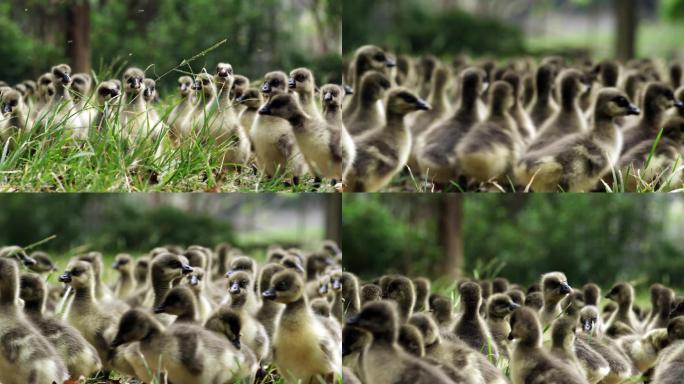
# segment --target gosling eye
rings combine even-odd
[[[73,276],[80,276],[83,272],[82,270],[78,269],[71,269],[73,270],[69,273]]]
[[[383,62],[386,61],[386,57],[384,53],[380,52],[379,52],[374,55],[374,60]]]
[[[11,101],[10,102],[10,106],[14,107],[17,106],[18,102],[17,100],[13,100]]]
[[[302,82],[306,81],[306,77],[305,76],[300,74],[295,77],[295,80],[298,82]]]
[[[181,262],[177,260],[173,261],[169,264],[171,268],[181,268],[182,266]]]
[[[276,87],[280,85],[280,81],[278,80],[274,80],[269,84],[273,87]]]
[[[275,287],[277,291],[283,291],[287,290],[289,285],[287,282],[283,281],[279,282],[278,282]]]
[[[205,79],[203,80],[202,81],[203,85],[207,85],[209,84],[209,80]]]

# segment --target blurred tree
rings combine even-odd
[[[454,279],[460,278],[464,275],[463,238],[462,228],[463,216],[463,199],[461,195],[453,194],[446,194],[442,197],[441,224],[441,241],[444,253],[444,267],[445,275]]]
[[[91,69],[90,46],[90,0],[72,0],[66,4],[66,20],[65,25],[66,29],[65,33],[66,39],[66,55],[72,64],[74,72],[84,72],[89,73]]]
[[[677,21],[684,20],[684,0],[662,0],[662,9],[665,17],[672,21]]]
[[[342,201],[340,194],[331,194],[326,201],[326,224],[325,233],[326,239],[335,240],[339,245],[341,238],[341,223],[342,219],[341,215]]]
[[[615,41],[616,50],[615,54],[618,59],[627,60],[634,58],[636,51],[636,39],[639,20],[638,15],[638,5],[636,0],[613,0],[613,4],[615,15],[616,34]]]

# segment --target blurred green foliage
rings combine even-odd
[[[0,194],[0,244],[27,246],[53,235],[55,238],[39,246],[39,249],[55,252],[65,252],[78,247],[97,250],[105,250],[109,253],[138,251],[145,252],[157,246],[168,244],[180,244],[184,245],[197,244],[212,246],[221,242],[236,242],[233,227],[227,222],[205,214],[192,213],[163,205],[150,207],[145,204],[135,203],[124,195],[110,194]]]
[[[564,271],[570,280],[580,283],[593,281],[606,286],[623,279],[637,283],[660,282],[682,287],[682,281],[678,278],[684,270],[684,249],[678,236],[684,200],[677,196],[655,195],[644,196],[628,195],[616,196],[567,194],[541,195],[472,195],[464,196],[463,238],[466,275],[484,274],[484,269],[502,266],[500,274],[515,282],[526,284],[536,281],[542,273],[554,270]],[[441,265],[442,252],[438,242],[439,197],[421,197],[410,195],[391,199],[376,199],[345,195],[343,210],[343,243],[345,267],[366,277],[392,272],[429,275],[437,278],[446,273],[434,268]],[[402,216],[406,210],[414,211],[408,219]]]
[[[479,55],[513,56],[524,52],[523,34],[521,30],[500,20],[475,16],[455,8],[445,11],[436,12],[414,0],[378,0],[370,2],[365,0],[344,0],[343,19],[344,30],[343,39],[343,49],[348,55],[361,45],[374,44],[383,46],[399,52],[418,54],[429,53],[440,55],[464,52]]]
[[[684,0],[662,0],[662,11],[665,17],[673,21],[679,21],[684,20]]]
[[[147,69],[148,77],[156,78],[177,66],[179,70],[195,73],[206,67],[211,72],[218,62],[230,62],[237,72],[256,80],[267,72],[278,69],[289,70],[304,65],[313,69],[321,83],[340,81],[341,58],[336,48],[340,45],[339,41],[325,41],[326,49],[312,47],[312,41],[330,40],[335,28],[341,28],[341,10],[338,0],[324,0],[316,11],[327,34],[322,38],[316,26],[313,9],[302,10],[293,0],[121,0],[115,1],[89,0],[91,4],[91,56],[93,70],[108,66],[117,61]],[[65,2],[54,2],[46,0],[9,0],[9,4],[0,4],[0,37],[6,36],[0,46],[0,58],[11,58],[10,65],[5,61],[0,68],[0,79],[13,82],[37,76],[59,61],[64,61],[62,22]],[[40,41],[35,36],[43,35],[39,22],[46,23],[55,35],[52,41]],[[162,85],[173,85],[180,73],[171,73],[161,81]],[[225,39],[226,43],[208,52],[202,52]],[[189,65],[179,65],[185,60],[189,60]],[[28,8],[21,13],[24,4]]]

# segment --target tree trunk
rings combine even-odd
[[[86,0],[75,0],[67,5],[65,30],[66,42],[66,55],[69,59],[72,66],[72,72],[90,72],[91,68],[90,55],[90,3]]]
[[[324,196],[326,208],[325,209],[326,215],[325,219],[326,225],[325,231],[326,239],[333,240],[339,244],[341,240],[341,222],[342,218],[341,215],[342,203],[340,194],[329,194]]]
[[[441,235],[442,245],[444,253],[443,270],[446,276],[456,279],[460,278],[463,274],[464,261],[463,252],[463,236],[462,232],[463,210],[463,203],[462,196],[457,194],[449,194],[443,196],[442,201],[441,230]]]
[[[628,60],[633,59],[636,55],[636,37],[638,25],[638,5],[636,0],[613,0],[613,5],[615,14],[616,34],[616,57],[621,60]]]

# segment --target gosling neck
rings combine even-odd
[[[161,278],[156,278],[153,276],[152,286],[154,295],[154,307],[161,305],[164,298],[168,292],[172,287],[172,282]]]
[[[24,301],[24,311],[27,315],[32,316],[42,316],[44,309],[44,307],[43,300],[32,300],[30,301]]]
[[[659,131],[661,128],[665,118],[665,111],[651,103],[644,103],[644,113],[641,120],[641,125],[646,128],[650,128]]]
[[[397,129],[399,130],[404,129],[404,118],[406,114],[401,112],[397,112],[390,109],[386,109],[386,115],[387,127],[391,127],[393,129]]]
[[[331,122],[342,123],[342,114],[341,105],[324,105],[323,109],[323,113],[326,120]]]
[[[292,125],[294,132],[301,132],[305,130],[308,122],[312,119],[301,111],[297,111],[292,114],[287,120]]]
[[[299,300],[292,302],[286,304],[281,316],[279,326],[282,327],[292,329],[300,329],[307,326],[312,316],[305,296],[303,295]]]
[[[87,285],[74,288],[74,295],[73,304],[74,306],[85,307],[93,305],[96,303],[95,298],[95,287],[92,283]]]

